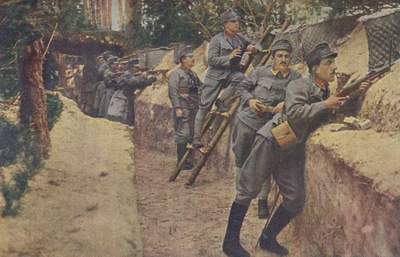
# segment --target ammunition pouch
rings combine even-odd
[[[179,87],[178,90],[179,95],[184,96],[190,95],[194,95],[198,94],[198,90],[197,88]]]
[[[278,144],[281,150],[287,150],[298,143],[298,139],[295,133],[291,127],[288,121],[284,121],[272,129],[271,132],[273,136]]]

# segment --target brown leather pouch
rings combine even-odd
[[[282,150],[286,150],[297,143],[298,141],[297,137],[295,133],[288,122],[284,121],[277,126],[273,128],[272,128],[271,132],[276,141]]]
[[[187,97],[189,94],[189,88],[185,87],[179,87],[178,90],[179,95],[183,97]]]

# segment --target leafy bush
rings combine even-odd
[[[63,104],[62,102],[57,95],[51,94],[47,94],[47,103],[48,121],[48,125],[49,129],[52,129],[55,123],[59,117],[61,113],[63,108]]]
[[[21,130],[19,127],[11,123],[4,118],[0,117],[0,166],[4,166],[12,164],[16,160],[18,153],[22,152],[23,140]]]
[[[6,201],[6,206],[2,214],[4,216],[14,215],[18,213],[18,205],[14,204],[19,200],[25,192],[28,186],[29,179],[36,173],[42,162],[40,158],[35,154],[32,142],[32,136],[29,131],[25,130],[20,127],[9,122],[5,118],[0,118],[0,166],[5,166],[14,163],[18,158],[23,164],[23,170],[13,175],[12,180],[2,188],[2,192]],[[48,122],[49,128],[52,128],[62,112],[63,104],[57,95],[51,94],[47,94]]]

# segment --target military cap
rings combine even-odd
[[[337,57],[337,53],[335,52],[330,48],[328,43],[324,42],[315,46],[311,51],[306,57],[306,62],[309,68],[319,63],[322,59],[331,58],[335,58]]]
[[[290,52],[292,52],[292,46],[290,42],[288,40],[284,39],[281,39],[274,42],[271,48],[271,52],[273,53],[279,50],[284,50]]]
[[[234,10],[230,9],[226,11],[221,14],[221,21],[223,24],[229,21],[236,21],[240,20],[240,17]]]
[[[105,56],[103,57],[107,59],[109,56],[113,55],[113,52],[108,50],[104,52],[103,51],[102,56]]]
[[[111,64],[117,61],[118,59],[119,58],[113,55],[111,55],[107,58],[106,59],[109,64]]]
[[[103,59],[104,61],[105,59],[106,58],[102,55],[100,55],[96,57],[96,61],[99,61]]]
[[[138,65],[140,63],[139,59],[135,58],[129,60],[129,65],[133,65],[132,66],[134,65]]]
[[[178,64],[183,59],[181,58],[193,56],[193,51],[192,46],[188,45],[184,47],[183,47],[177,51],[177,53],[175,57],[175,63]]]
[[[126,65],[130,62],[127,60],[119,60],[118,63],[121,64]]]

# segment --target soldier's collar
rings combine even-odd
[[[289,69],[285,72],[284,72],[274,69],[273,65],[271,68],[272,75],[275,77],[277,77],[280,73],[283,78],[287,78],[290,72],[290,69]]]
[[[236,34],[232,34],[226,31],[224,31],[223,34],[226,39],[231,39],[237,37],[238,36],[237,32]]]
[[[321,79],[314,76],[311,76],[311,78],[314,84],[318,87],[323,90],[327,90],[329,87],[329,83],[326,81]]]
[[[192,70],[186,67],[183,66],[185,65],[180,64],[179,67],[180,69],[186,72],[188,72]]]

